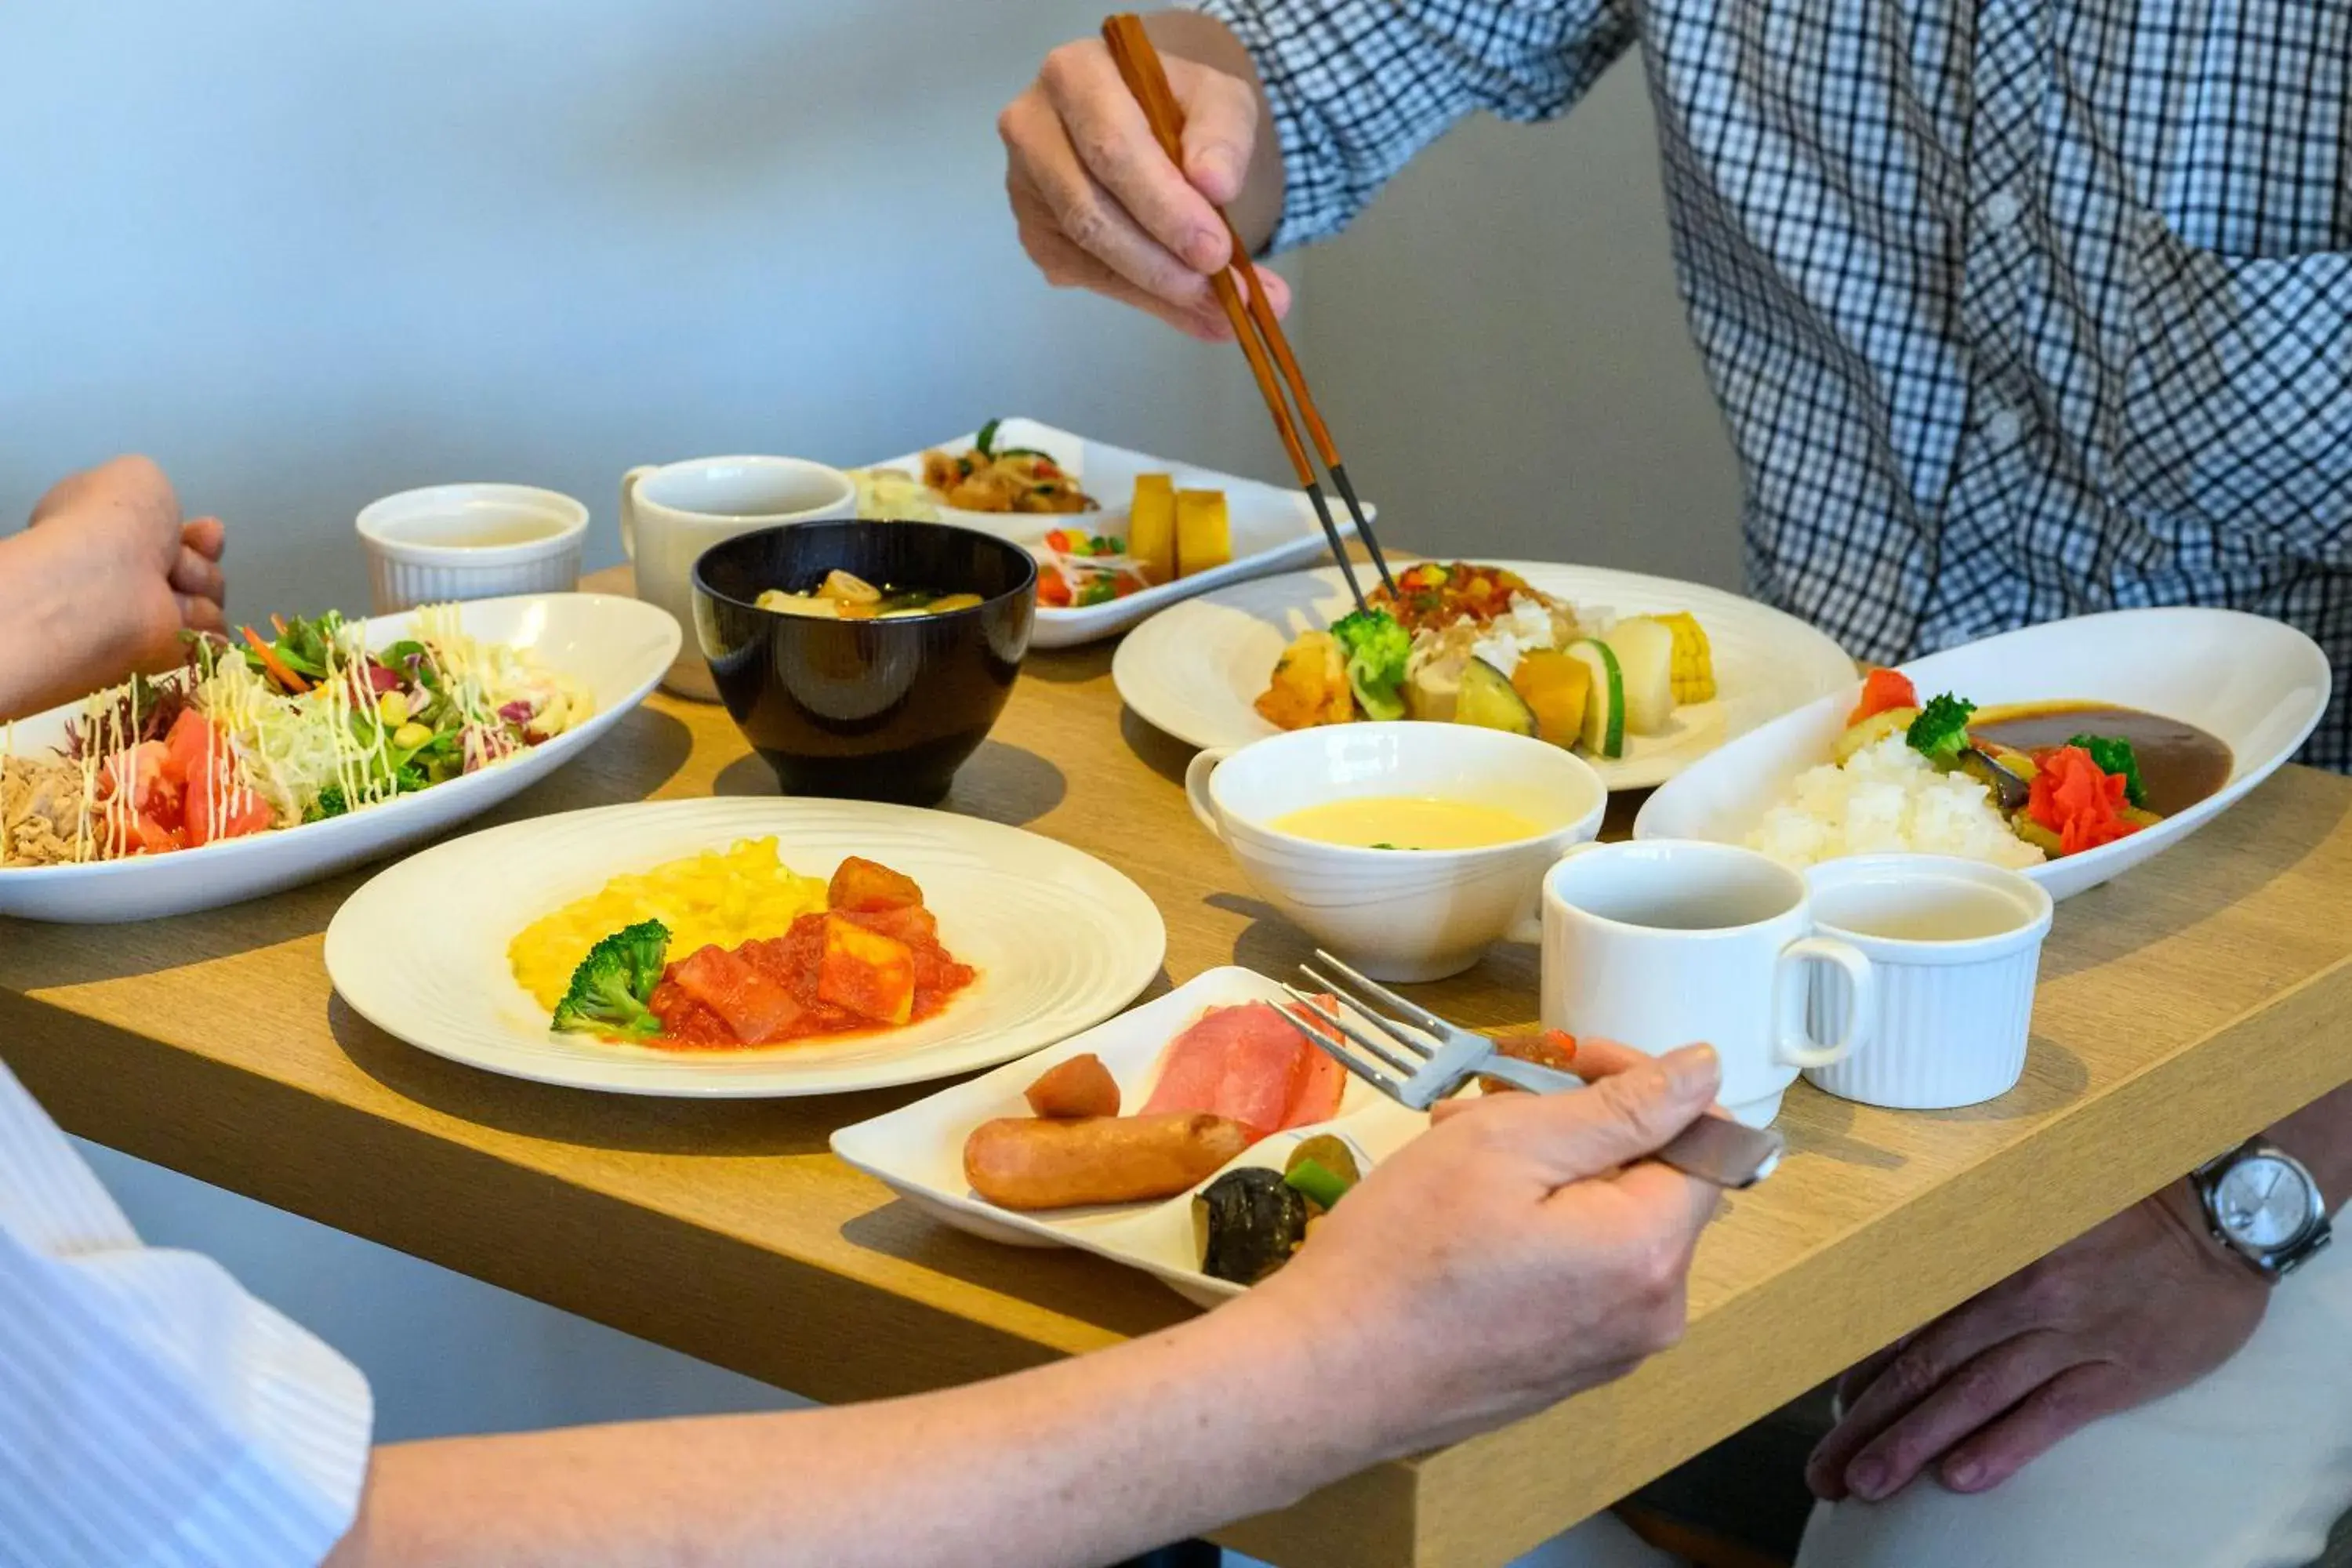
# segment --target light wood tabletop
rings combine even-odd
[[[143,925],[76,928],[0,921],[0,1055],[72,1131],[814,1397],[839,1402],[933,1387],[1098,1348],[1192,1310],[1150,1279],[1084,1256],[997,1247],[943,1228],[828,1153],[831,1130],[911,1100],[921,1089],[818,1100],[720,1103],[604,1097],[493,1077],[415,1051],[359,1020],[331,994],[320,938],[357,875],[237,908]],[[2025,1080],[2000,1101],[1948,1113],[1884,1112],[1795,1086],[1780,1118],[1792,1153],[1769,1183],[1733,1198],[1697,1254],[1685,1342],[1627,1378],[1489,1437],[1370,1471],[1220,1538],[1278,1563],[1317,1568],[1496,1564],[1591,1513],[2352,1074],[2352,781],[2290,767],[2208,828],[2136,872],[2064,905],[2047,949]],[[1306,953],[1306,941],[1255,900],[1183,804],[1183,749],[1120,710],[1107,646],[1032,656],[1006,714],[958,782],[947,808],[1029,827],[1100,856],[1138,879],[1167,917],[1167,985],[1230,962],[1280,973]],[[720,710],[657,696],[592,752],[488,820],[650,797],[774,792]],[[1537,1004],[1533,952],[1504,946],[1469,974],[1418,991],[1423,1001],[1474,1026],[1528,1023]]]

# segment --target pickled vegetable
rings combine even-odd
[[[1286,1184],[1281,1173],[1261,1167],[1243,1167],[1229,1171],[1204,1188],[1194,1199],[1195,1227],[1202,1248],[1202,1270],[1212,1277],[1242,1285],[1254,1284],[1283,1267],[1304,1240],[1310,1212],[1307,1197]]]

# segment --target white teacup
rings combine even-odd
[[[1870,1043],[1874,974],[1869,959],[1845,941],[1817,935],[1804,877],[1760,854],[1741,847],[1697,841],[1641,840],[1576,847],[1545,878],[1542,902],[1542,1021],[1547,1027],[1614,1039],[1657,1055],[1696,1041],[1713,1045],[1722,1062],[1721,1102],[1740,1121],[1755,1127],[1769,1124],[1800,1069],[1825,1068]],[[1825,1044],[1809,1034],[1808,963],[1834,967],[1847,984],[1842,1026]]]
[[[718,694],[694,634],[693,565],[706,550],[736,535],[778,525],[850,517],[856,507],[855,484],[844,471],[812,461],[790,458],[743,456],[696,459],[631,468],[622,479],[619,512],[624,546],[635,566],[636,596],[668,612],[680,623],[683,648],[662,684],[671,691],[705,700],[715,700]]]
[[[1590,765],[1560,748],[1519,735],[1457,725],[1401,721],[1312,729],[1194,756],[1185,784],[1195,815],[1225,844],[1254,889],[1327,950],[1373,978],[1404,983],[1436,979],[1471,967],[1490,944],[1527,926],[1544,872],[1567,848],[1596,835],[1607,805],[1607,789]],[[1471,849],[1389,849],[1349,847],[1305,837],[1271,826],[1292,813],[1341,800],[1385,796],[1455,799],[1509,811],[1536,826],[1532,837]]]
[[[457,483],[411,489],[379,499],[357,514],[356,528],[368,561],[373,611],[383,616],[425,604],[576,589],[589,511],[580,501],[557,492],[514,483]]]
[[[2051,895],[2042,885],[2014,871],[1967,859],[1903,854],[1848,858],[1822,863],[1807,872],[1816,928],[1860,950],[1871,962],[1876,994],[1871,1049],[1845,1060],[1806,1070],[1815,1086],[1851,1100],[1895,1109],[1944,1109],[1982,1102],[2006,1093],[2021,1078],[2027,1052],[2039,957],[2054,912]],[[1826,969],[1815,974],[1811,1003],[1816,1016],[1840,1016],[1851,1005],[1839,973]]]

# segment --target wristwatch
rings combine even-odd
[[[2302,1163],[2282,1149],[2258,1136],[2195,1171],[2190,1178],[2214,1237],[2270,1279],[2284,1277],[2328,1244],[2332,1233],[2327,1208],[2315,1179]]]

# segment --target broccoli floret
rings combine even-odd
[[[1357,702],[1370,720],[1402,719],[1406,711],[1402,692],[1412,639],[1402,626],[1385,610],[1358,610],[1336,621],[1329,629],[1346,656],[1346,672]]]
[[[305,816],[305,821],[318,821],[347,814],[350,808],[346,795],[340,784],[329,784],[321,791]]]
[[[2075,735],[2068,743],[2087,752],[2095,765],[2105,773],[2121,775],[2126,780],[2126,801],[2132,806],[2145,806],[2145,787],[2136,752],[2130,742],[2124,738]]]
[[[1976,706],[1948,692],[1930,699],[1906,729],[1906,743],[1942,767],[1955,766],[1968,742],[1967,726]]]
[[[574,971],[566,994],[553,1011],[551,1026],[560,1031],[643,1037],[659,1033],[663,1026],[646,1005],[662,976],[670,931],[661,921],[649,920],[625,928],[596,942]]]

